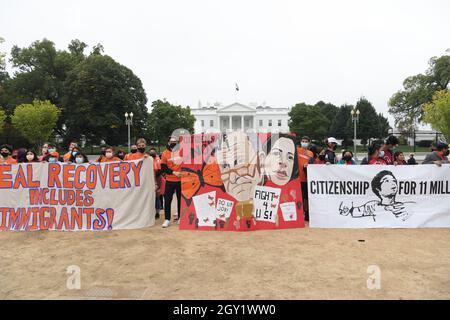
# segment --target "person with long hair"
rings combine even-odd
[[[33,150],[29,149],[28,149],[25,154],[25,156],[26,154],[24,163],[33,163],[40,162],[39,159],[39,158],[35,152]]]

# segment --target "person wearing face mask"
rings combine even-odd
[[[48,154],[48,143],[44,143],[41,149],[41,155],[39,157],[39,161],[43,161],[44,157]]]
[[[101,145],[100,150],[100,156],[94,161],[97,162],[103,162],[105,156],[106,150],[106,145]]]
[[[127,155],[125,160],[129,161],[133,160],[137,160],[141,159],[145,156],[146,146],[146,140],[143,138],[139,138],[136,142],[136,151],[133,152],[133,148],[130,149],[131,151],[132,152]]]
[[[44,162],[50,162],[48,163],[59,162],[63,162],[63,159],[60,157],[55,145],[53,144],[49,144],[48,151],[48,153],[43,159]]]
[[[337,162],[335,151],[337,148],[338,142],[334,137],[330,137],[325,141],[327,146],[327,147],[325,151],[325,160],[327,164],[336,164]]]
[[[122,150],[118,150],[116,154],[116,157],[120,158],[119,159],[123,161],[125,159],[126,153]]]
[[[382,142],[374,142],[368,149],[368,159],[367,164],[370,165],[385,165],[387,164],[385,160],[384,159],[384,151],[382,150],[383,146]]]
[[[326,164],[326,155],[325,157],[326,150],[323,148],[319,148],[317,149],[318,153],[317,156],[314,161],[313,164]]]
[[[75,157],[73,163],[78,164],[90,163],[87,157],[84,153],[80,152],[78,152]]]
[[[352,151],[348,150],[344,150],[342,153],[342,157],[341,160],[339,160],[338,164],[351,165],[356,165],[356,163],[353,159],[353,155]]]
[[[138,145],[134,144],[130,146],[130,153],[126,154],[124,160],[127,161],[132,159],[129,159],[135,156],[133,155],[137,153],[137,146]]]
[[[105,155],[101,161],[97,161],[100,162],[117,162],[122,160],[114,155],[114,148],[110,146],[106,146],[105,149]]]
[[[449,151],[449,147],[446,143],[440,142],[439,141],[436,145],[436,150],[431,153],[426,155],[425,159],[422,164],[437,164],[435,165],[440,166],[443,164],[449,164],[450,162],[448,158],[450,152]]]
[[[77,154],[81,152],[79,148],[75,146],[75,147],[72,148],[71,154],[69,158],[67,160],[64,156],[63,158],[64,162],[69,163],[73,163],[75,162],[75,158]]]
[[[26,155],[24,163],[28,163],[39,162],[39,159],[35,152],[32,150],[28,149],[27,151],[26,149]]]
[[[307,189],[307,167],[311,160],[314,156],[312,152],[308,149],[310,146],[311,139],[307,136],[303,136],[301,139],[300,146],[297,147],[297,155],[299,171],[299,176],[301,187],[304,208],[305,220],[309,222],[308,192]]]
[[[383,159],[384,159],[387,165],[393,165],[394,163],[394,156],[393,149],[396,148],[399,143],[399,142],[398,138],[392,135],[386,139],[386,140],[384,145],[381,150],[384,151]]]
[[[12,157],[12,147],[9,145],[8,145],[5,144],[0,147],[0,153],[1,157],[0,160],[0,164],[17,164],[17,160]]]
[[[173,198],[174,193],[176,193],[177,199],[177,204],[178,218],[180,217],[181,195],[181,162],[180,151],[178,147],[177,149],[178,139],[175,137],[170,137],[167,146],[166,150],[163,152],[161,160],[161,170],[165,177],[166,181],[164,197],[164,202],[165,220],[162,226],[163,228],[167,228],[170,224],[171,214],[171,206]]]
[[[73,162],[69,160],[72,158],[74,149],[77,148],[78,148],[77,142],[75,141],[71,141],[69,145],[69,150],[68,152],[64,154],[63,158],[64,162]]]

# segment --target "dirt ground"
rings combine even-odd
[[[450,299],[450,229],[368,229],[364,230],[334,229],[298,229],[241,233],[233,232],[204,232],[180,231],[173,225],[168,229],[161,229],[161,218],[154,227],[142,230],[68,233],[58,232],[0,232],[0,299],[252,299]],[[80,267],[81,289],[67,289],[67,281],[75,276],[67,273],[67,268],[73,265]],[[369,276],[368,267],[376,264],[380,271],[380,289],[368,289],[367,282]]]

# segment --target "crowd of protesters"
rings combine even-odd
[[[174,194],[177,198],[177,211],[178,215],[173,218],[176,222],[180,216],[181,188],[181,165],[175,159],[174,149],[179,142],[176,137],[170,137],[163,153],[159,156],[155,148],[151,148],[147,151],[146,140],[142,138],[138,139],[135,144],[131,146],[129,154],[122,150],[116,150],[111,146],[102,145],[100,155],[93,161],[98,163],[137,160],[147,157],[153,157],[156,191],[155,200],[156,216],[158,220],[160,211],[164,209],[164,217],[163,228],[167,228],[170,224],[171,216],[171,206]],[[340,155],[335,154],[339,143],[335,138],[330,137],[325,140],[325,147],[320,147],[311,143],[311,139],[305,136],[301,138],[300,144],[297,148],[298,161],[300,170],[299,174],[305,211],[305,218],[309,221],[308,212],[307,169],[308,165],[317,164],[358,165],[352,150],[343,150]],[[67,151],[63,154],[58,151],[56,145],[51,143],[45,143],[42,148],[40,154],[31,149],[22,148],[15,150],[10,146],[5,144],[0,147],[0,164],[10,164],[40,162],[60,162],[78,164],[90,163],[88,157],[79,147],[76,141],[72,141],[69,146]],[[384,141],[378,140],[373,142],[368,146],[367,155],[359,164],[364,165],[418,165],[412,153],[407,161],[403,152],[395,150],[399,143],[398,137],[390,136]],[[426,155],[425,159],[421,164],[434,164],[439,166],[450,163],[449,154],[449,145],[442,142],[432,144],[430,153]]]

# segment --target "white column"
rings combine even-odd
[[[242,114],[241,116],[241,131],[244,131],[244,124],[245,124],[244,120],[244,116]]]
[[[229,129],[232,130],[232,117],[230,114],[229,119]]]

